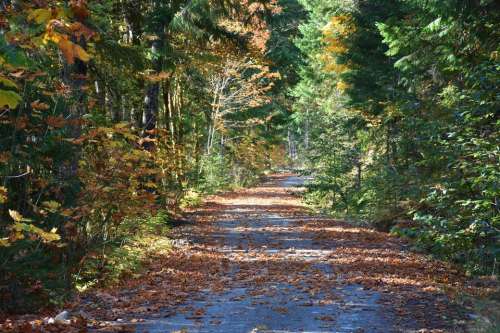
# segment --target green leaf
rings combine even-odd
[[[8,43],[4,35],[0,34],[0,65],[7,64],[19,68],[24,68],[29,66],[30,62],[24,52],[19,48],[15,46]]]
[[[14,109],[18,106],[22,99],[20,95],[13,91],[7,90],[0,90],[0,107],[8,106],[9,108]]]
[[[54,212],[61,207],[61,204],[59,202],[51,200],[52,201],[46,201],[42,203],[42,206],[52,212]]]
[[[0,75],[0,84],[7,88],[11,88],[18,89],[18,88],[17,84],[13,81],[4,77],[1,77]]]

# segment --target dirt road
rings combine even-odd
[[[312,214],[304,207],[296,193],[303,180],[297,176],[274,176],[261,186],[213,197],[193,214],[194,223],[176,229],[177,249],[167,258],[155,260],[145,278],[139,279],[128,286],[101,297],[101,308],[113,314],[110,319],[124,323],[134,323],[135,332],[163,333],[168,332],[380,332],[414,332],[419,330],[438,332],[460,332],[464,313],[450,302],[442,290],[443,285],[458,285],[462,278],[459,273],[444,264],[411,252],[401,240],[379,232]]]

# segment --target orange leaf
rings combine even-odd
[[[64,57],[68,63],[69,64],[74,64],[74,60],[75,56],[74,57],[73,43],[69,41],[69,40],[65,38],[61,38],[57,43]]]
[[[87,40],[91,39],[95,34],[96,33],[81,23],[79,22],[75,22],[69,25],[69,29],[71,30],[73,35],[79,39],[82,37]]]
[[[61,36],[61,38],[58,38],[56,43],[58,44],[59,48],[63,54],[64,57],[69,64],[74,64],[74,59],[77,58],[82,61],[86,62],[90,60],[90,55],[80,46],[68,40],[67,36]]]
[[[66,121],[63,117],[57,116],[59,117],[49,116],[46,120],[47,125],[54,128],[61,128],[65,126],[66,125]]]
[[[79,58],[81,61],[88,62],[90,59],[90,55],[80,46],[76,44],[74,44],[74,49],[75,57]]]
[[[78,19],[83,20],[89,16],[89,12],[86,7],[86,0],[71,0],[70,6],[73,13]]]
[[[49,105],[45,103],[39,102],[38,100],[31,103],[31,107],[36,110],[45,110],[49,109]]]

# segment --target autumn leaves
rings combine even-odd
[[[14,24],[10,24],[11,31],[0,34],[0,39],[4,39],[3,44],[5,43],[18,46],[27,53],[36,53],[38,49],[45,49],[55,45],[62,55],[65,61],[70,65],[74,64],[76,59],[87,63],[91,57],[88,52],[83,46],[93,39],[98,39],[97,34],[82,23],[89,14],[84,0],[70,1],[70,7],[57,6],[42,8],[29,9],[16,16],[16,20],[26,21],[33,27],[27,32],[22,31],[20,27],[16,28]],[[14,73],[27,68],[28,63],[19,65],[5,57],[0,56],[0,65],[6,69],[8,74],[0,74],[0,106],[7,106],[11,109],[17,108],[22,99],[18,91],[19,86],[14,80],[19,79]],[[3,46],[7,48],[8,44]]]
[[[89,15],[84,5],[84,1],[71,1],[70,10],[62,7],[48,8],[40,8],[31,10],[26,20],[45,27],[44,33],[34,41],[35,45],[42,46],[51,43],[55,44],[60,50],[68,64],[73,64],[76,59],[86,62],[90,60],[90,56],[82,46],[93,38],[97,38],[97,34],[78,20],[84,20]]]

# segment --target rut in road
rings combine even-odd
[[[168,259],[159,260],[152,265],[146,279],[139,280],[128,288],[117,291],[107,305],[111,313],[135,323],[136,332],[162,333],[172,332],[407,332],[423,329],[450,332],[461,331],[459,323],[462,315],[440,290],[442,283],[459,282],[462,277],[446,265],[406,250],[407,246],[400,240],[383,233],[312,214],[304,207],[297,193],[304,179],[291,175],[271,177],[269,181],[257,187],[213,197],[193,214],[194,224],[178,228],[176,232],[178,248]]]

